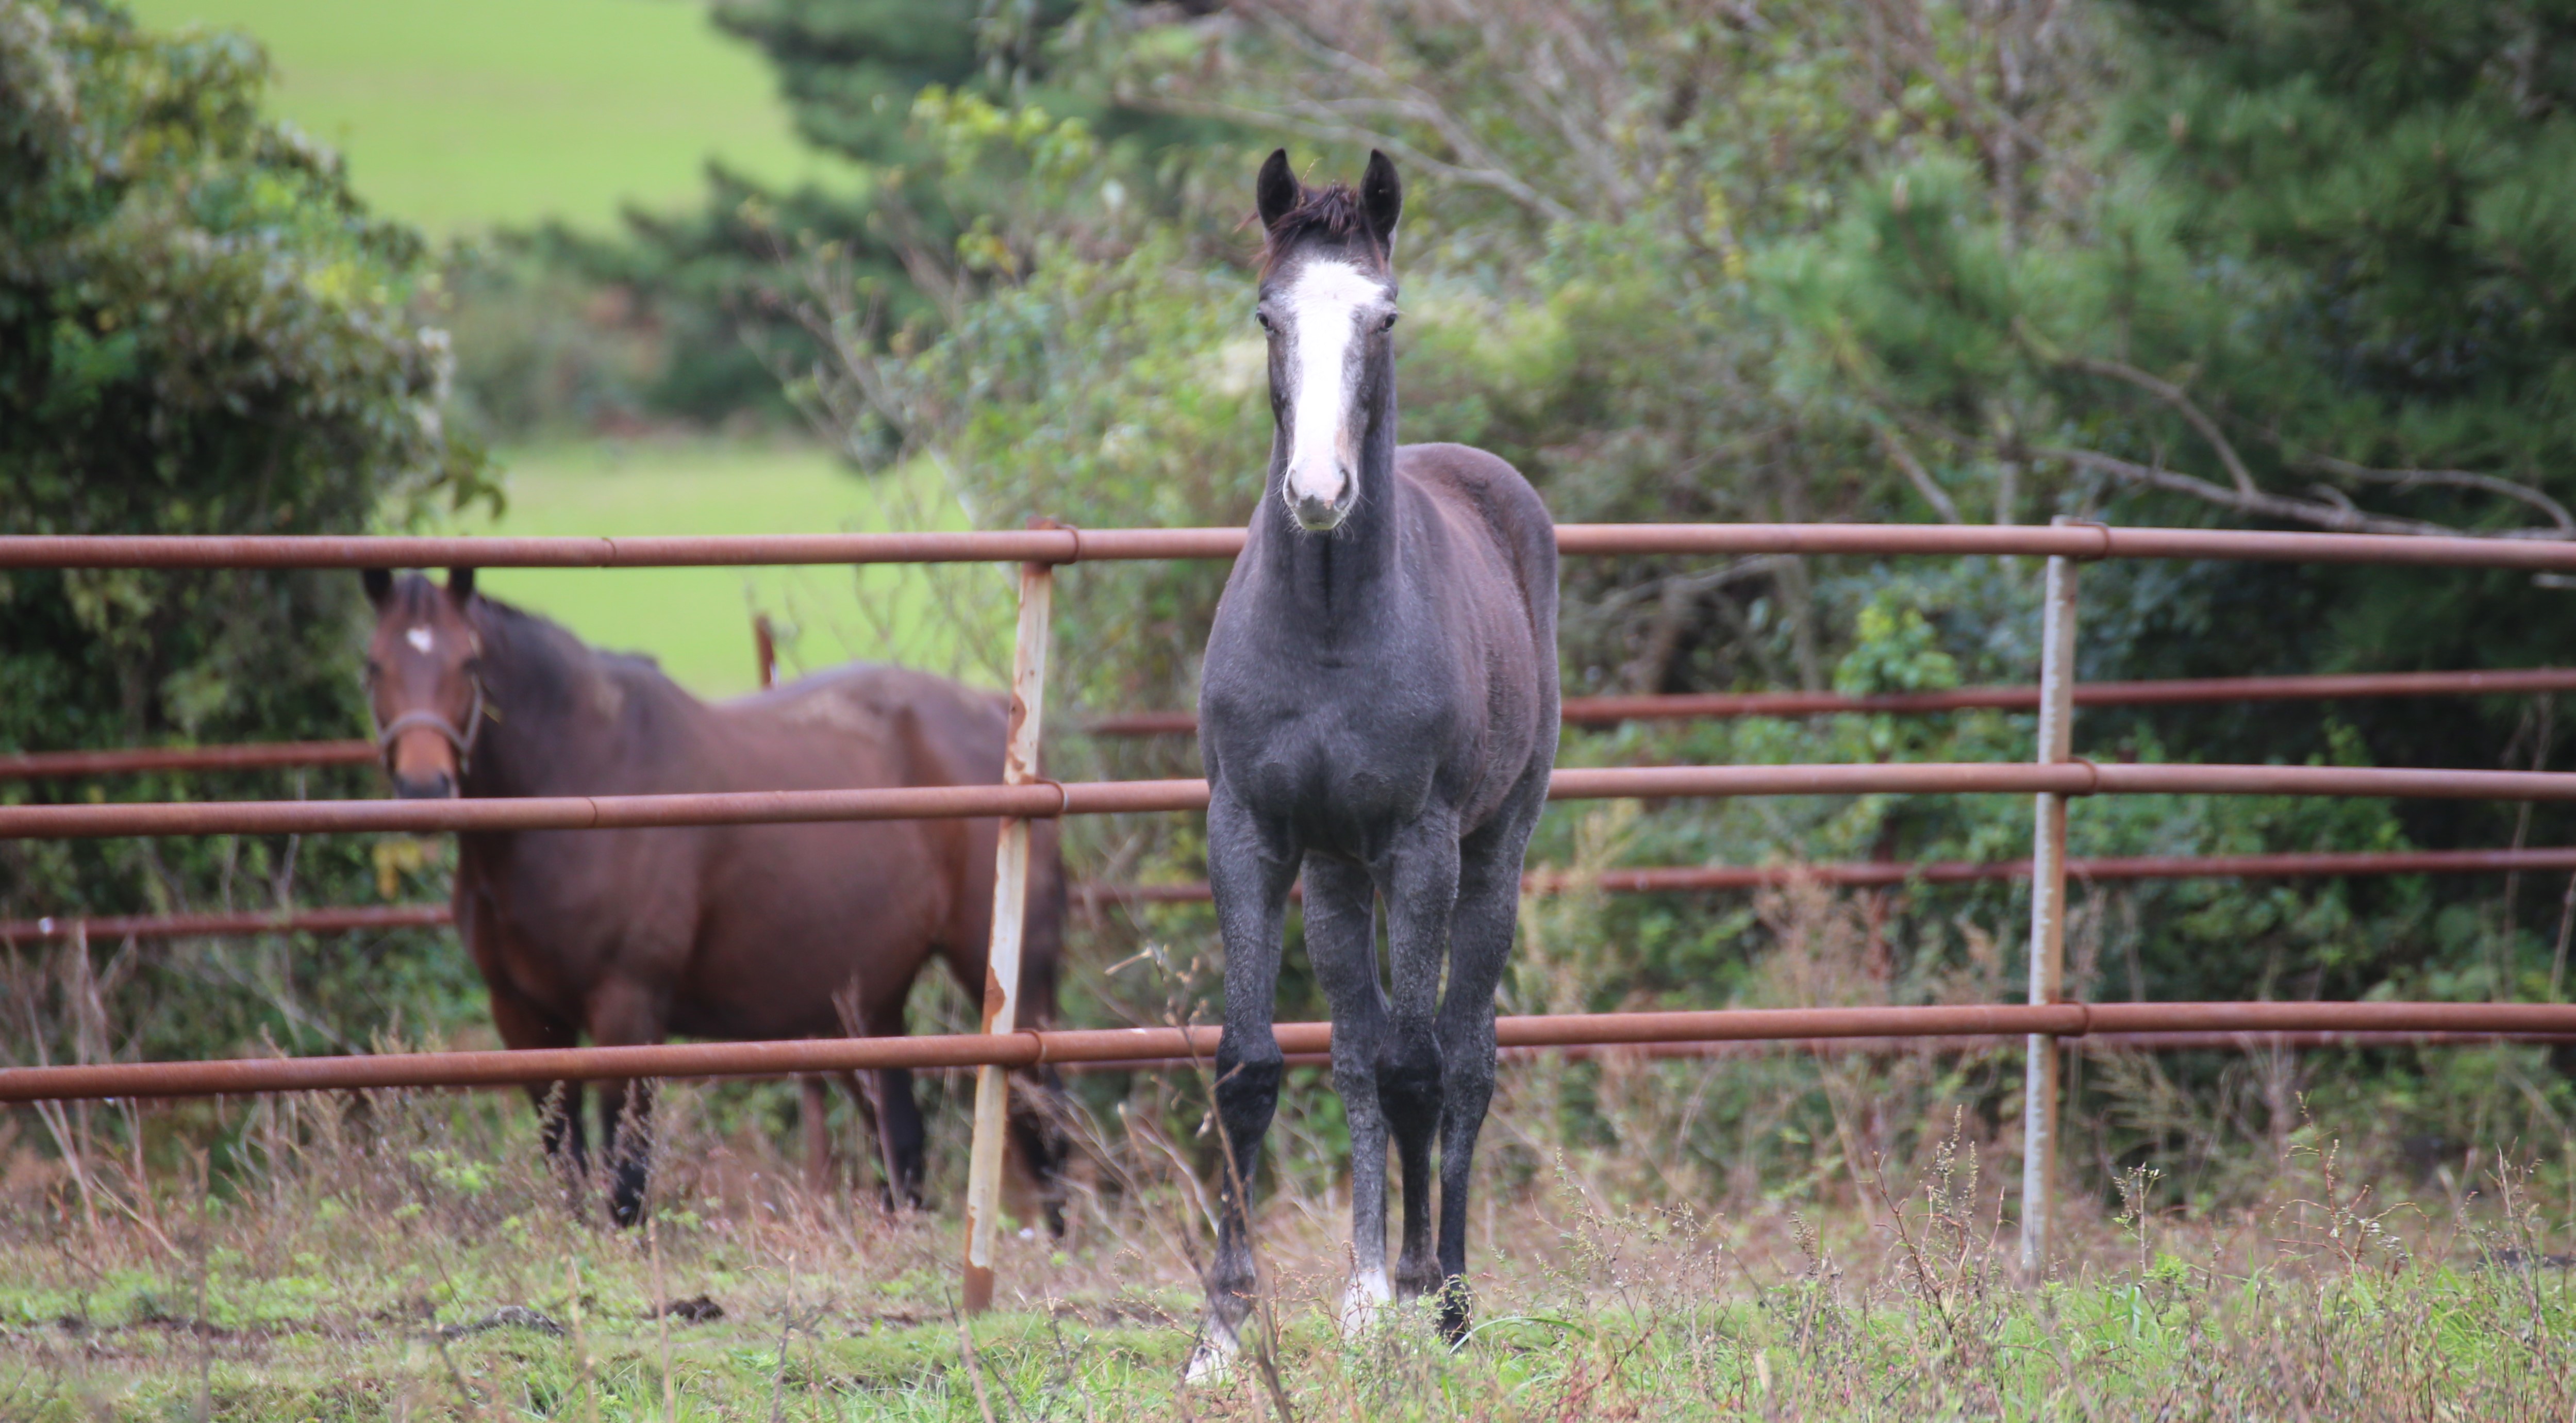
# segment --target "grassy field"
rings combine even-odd
[[[232,1119],[239,1166],[215,1193],[191,1189],[187,1167],[138,1184],[113,1147],[84,1157],[83,1178],[20,1152],[0,1189],[0,1418],[755,1420],[1326,1419],[2565,1418],[2576,1401],[2576,1304],[2557,1260],[2567,1229],[2524,1196],[2530,1178],[2507,1169],[2456,1201],[2381,1199],[2339,1176],[2330,1144],[2293,1149],[2262,1199],[2196,1216],[2114,1215],[2077,1198],[2048,1280],[2020,1283],[1992,1151],[1944,1147],[1872,1198],[1743,1200],[1738,1214],[1618,1207],[1575,1161],[1522,1189],[1489,1179],[1470,1257],[1480,1327],[1454,1354],[1410,1311],[1346,1339],[1333,1323],[1345,1205],[1334,1191],[1282,1185],[1262,1218],[1271,1307],[1261,1351],[1221,1384],[1183,1389],[1205,1233],[1197,1198],[1171,1178],[1079,1194],[1066,1239],[1010,1238],[999,1261],[1006,1307],[970,1322],[955,1313],[956,1222],[945,1216],[889,1218],[841,1193],[807,1194],[760,1134],[711,1132],[704,1091],[674,1088],[654,1228],[620,1233],[566,1207],[561,1186],[533,1165],[525,1110],[510,1099],[379,1095],[358,1112],[327,1098],[284,1101]]]
[[[983,567],[945,571],[808,567],[617,570],[495,569],[479,576],[478,588],[557,619],[597,646],[651,654],[680,682],[703,695],[734,695],[757,685],[751,616],[767,612],[783,633],[782,674],[853,658],[888,660],[973,676],[979,669],[957,656],[963,638],[943,614],[960,592],[1008,592],[1004,575]],[[521,535],[736,534],[864,531],[892,527],[963,527],[963,518],[925,469],[878,479],[862,476],[813,445],[676,440],[585,442],[502,453],[509,507],[498,522],[478,515],[453,527],[452,532]],[[1007,623],[993,621],[994,635],[1007,638]]]
[[[409,5],[366,0],[131,0],[139,19],[159,27],[198,23],[248,32],[268,48],[277,69],[273,111],[344,152],[357,190],[385,212],[442,234],[555,218],[596,229],[612,223],[621,203],[669,207],[696,195],[709,158],[775,182],[828,173],[833,162],[798,145],[768,67],[754,50],[715,31],[698,0],[447,0]]]

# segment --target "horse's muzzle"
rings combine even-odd
[[[416,775],[396,775],[393,779],[395,794],[399,799],[452,799],[458,797],[458,787],[454,776],[443,768]]]
[[[1303,530],[1315,533],[1329,532],[1337,528],[1346,518],[1355,503],[1356,481],[1344,476],[1337,496],[1329,500],[1290,490],[1283,490],[1283,495],[1293,518]]]

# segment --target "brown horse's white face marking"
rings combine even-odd
[[[443,591],[416,574],[398,580],[371,571],[366,582],[379,616],[366,661],[367,689],[385,763],[397,795],[403,798],[450,798],[458,795],[468,752],[485,709],[478,668],[480,639],[466,610],[473,596],[471,570],[456,570]]]
[[[1287,382],[1279,394],[1289,445],[1281,496],[1294,520],[1310,532],[1328,531],[1340,524],[1356,498],[1361,434],[1358,401],[1372,341],[1390,331],[1398,317],[1392,284],[1347,261],[1319,257],[1302,262],[1274,297],[1263,301],[1259,317],[1280,357],[1274,363]]]

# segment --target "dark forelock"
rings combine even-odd
[[[1337,244],[1365,246],[1382,261],[1384,256],[1368,226],[1357,191],[1347,184],[1336,182],[1315,188],[1302,188],[1299,203],[1267,231],[1261,271],[1264,280],[1273,275],[1287,255],[1307,242],[1320,240]]]

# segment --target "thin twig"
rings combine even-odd
[[[961,1310],[957,1317],[958,1335],[962,1366],[967,1372],[983,1423],[998,1423],[989,1396],[968,1322]]]
[[[2209,444],[2230,475],[2240,496],[2259,497],[2260,491],[2238,453],[2216,424],[2179,386],[2118,360],[2067,354],[2056,361],[2063,367],[2120,380],[2148,392],[2180,414]]]
[[[584,1417],[587,1423],[598,1423],[598,1414],[593,1359],[587,1343],[583,1319],[581,1277],[577,1257],[567,1254],[568,1308],[572,1339],[583,1389]]]
[[[676,1423],[677,1414],[675,1381],[673,1376],[668,1327],[669,1312],[660,1252],[658,1248],[658,1220],[647,1216],[646,1233],[654,1316],[657,1328],[659,1357],[666,1423]]]
[[[2519,531],[2516,537],[2576,537],[2576,518],[2563,504],[2536,488],[2511,479],[2471,471],[2373,468],[2323,454],[2299,453],[2291,456],[2292,464],[2360,481],[2390,485],[2400,491],[2428,485],[2474,489],[2517,500],[2541,511],[2553,521],[2554,531]]]
[[[2147,465],[2079,447],[2034,447],[2027,452],[2035,458],[2055,460],[2104,473],[2126,481],[2193,497],[2240,513],[2301,523],[2337,532],[2428,536],[2465,536],[2470,532],[2427,521],[2369,514],[2321,500],[2304,500],[2260,492],[2250,495],[2157,465]]]
[[[1483,188],[1502,194],[1549,222],[1573,223],[1578,215],[1521,180],[1497,168],[1470,167],[1443,161],[1390,133],[1339,119],[1306,118],[1217,101],[1181,99],[1165,96],[1141,96],[1134,101],[1139,108],[1189,117],[1219,118],[1258,129],[1284,132],[1330,144],[1366,145],[1380,149],[1408,166],[1464,186]]]
[[[1954,500],[1941,488],[1892,424],[1873,423],[1873,429],[1885,452],[1916,490],[1946,523],[1960,524],[1965,521]]]

